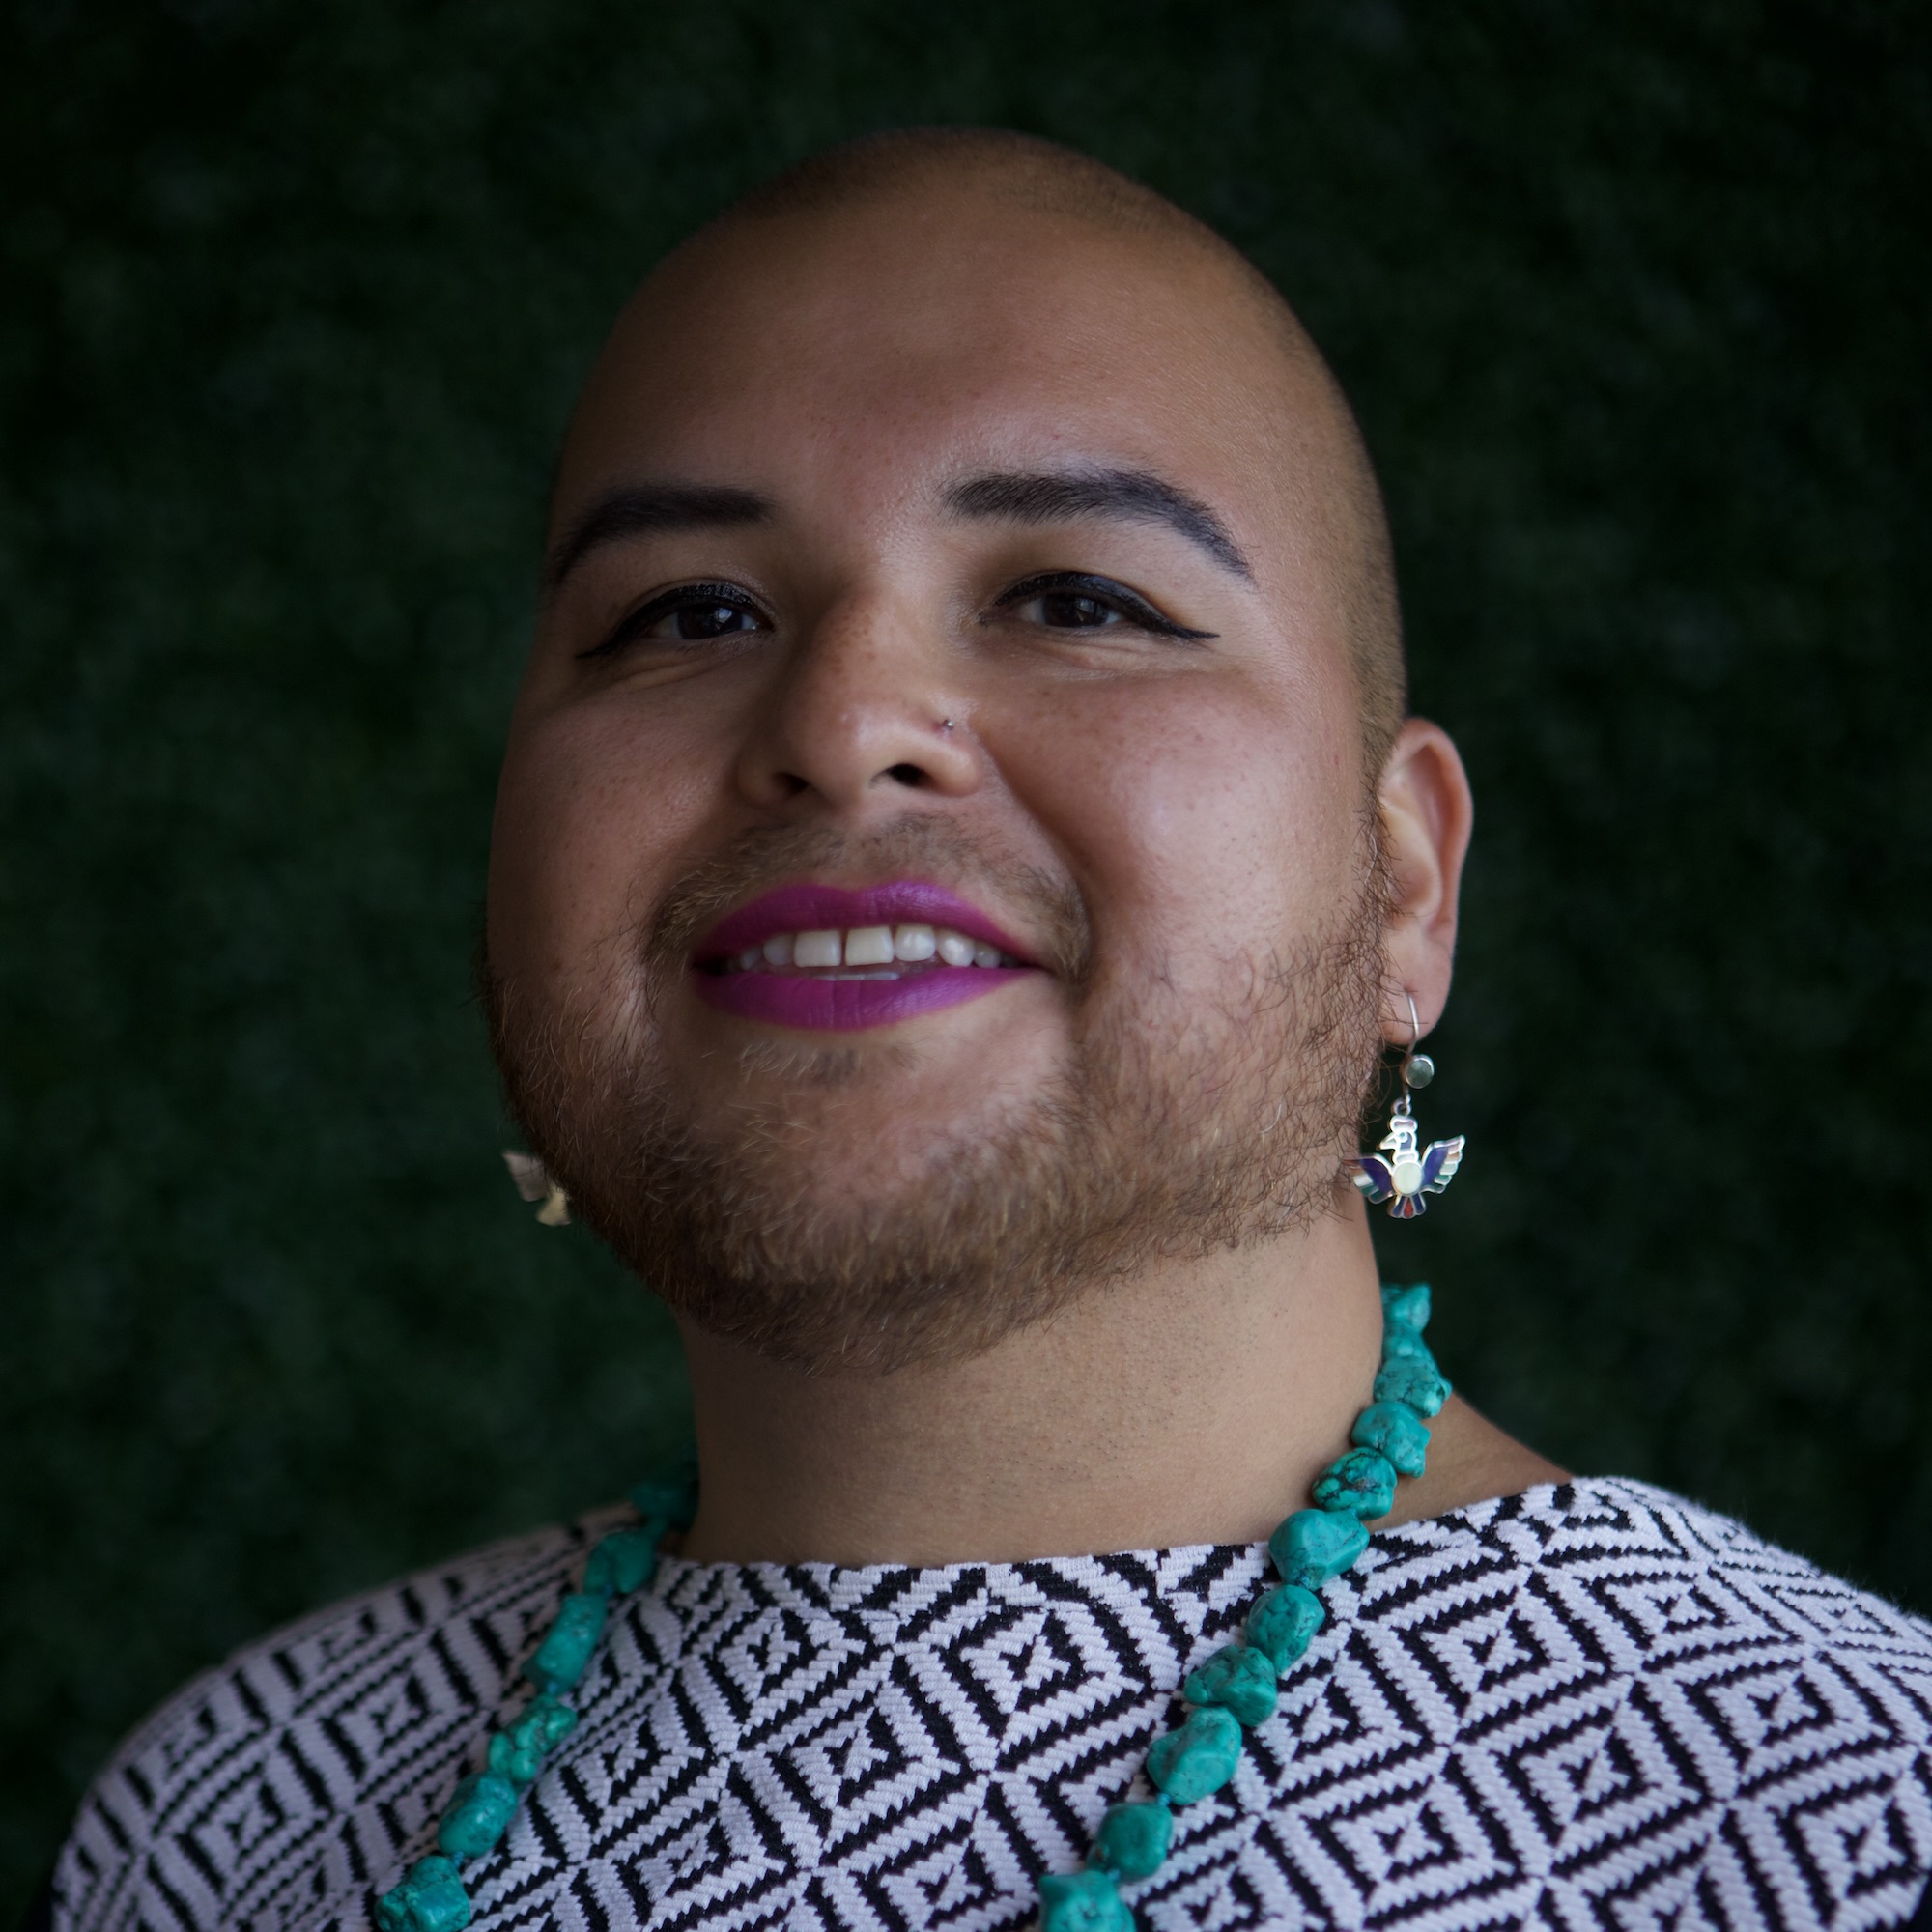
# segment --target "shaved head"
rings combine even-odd
[[[1125,231],[1166,235],[1218,252],[1246,271],[1265,298],[1273,295],[1270,285],[1224,239],[1170,200],[1095,158],[1054,142],[1002,128],[924,128],[861,137],[812,156],[754,187],[717,217],[713,226],[740,219],[778,218],[932,191],[952,192],[964,187],[1013,208]]]
[[[1373,783],[1406,712],[1406,672],[1391,541],[1382,497],[1360,428],[1337,380],[1293,311],[1269,280],[1225,238],[1163,195],[1090,156],[1037,136],[996,128],[920,128],[858,138],[809,157],[754,187],[690,239],[684,249],[698,249],[737,226],[821,215],[869,204],[972,195],[1024,213],[1059,217],[1138,239],[1151,248],[1196,255],[1218,270],[1225,295],[1273,336],[1307,406],[1318,467],[1301,506],[1315,527],[1343,602],[1350,662],[1360,693],[1366,773]]]

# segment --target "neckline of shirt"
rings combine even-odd
[[[742,1580],[787,1597],[802,1583],[824,1604],[858,1607],[878,1592],[941,1591],[968,1579],[995,1588],[1050,1576],[1186,1577],[1234,1559],[1263,1560],[1267,1546],[1260,1541],[1248,1544],[1199,1544],[1011,1559],[971,1559],[931,1565],[893,1562],[852,1566],[829,1562],[697,1561],[667,1553],[648,1592],[654,1597],[686,1596],[711,1582]],[[1439,1541],[1443,1535],[1477,1533],[1503,1513],[1520,1516],[1549,1509],[1559,1489],[1577,1500],[1636,1501],[1649,1507],[1684,1508],[1684,1498],[1634,1479],[1581,1476],[1561,1484],[1546,1482],[1513,1493],[1472,1501],[1433,1517],[1416,1519],[1373,1531],[1366,1566],[1397,1553],[1406,1543]]]

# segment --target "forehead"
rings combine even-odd
[[[627,308],[592,376],[566,444],[555,506],[561,523],[595,493],[643,474],[769,488],[781,497],[826,494],[848,510],[934,501],[949,477],[991,467],[1072,467],[1094,461],[1158,472],[1216,504],[1245,547],[1293,546],[1294,474],[1318,460],[1306,420],[1312,408],[1280,328],[1233,270],[1193,239],[1159,230],[1125,231],[965,198],[923,197],[820,213],[732,221],[672,257]]]

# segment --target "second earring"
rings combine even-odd
[[[1417,1051],[1420,1030],[1413,997],[1408,997],[1412,1040],[1401,1066],[1402,1092],[1391,1112],[1387,1133],[1378,1144],[1388,1156],[1360,1152],[1349,1162],[1355,1184],[1372,1203],[1388,1202],[1388,1213],[1399,1220],[1417,1217],[1427,1209],[1426,1194],[1443,1192],[1456,1173],[1463,1154],[1465,1135],[1432,1143],[1425,1151],[1419,1145],[1419,1128],[1413,1117],[1412,1093],[1429,1084],[1435,1072],[1432,1058]]]

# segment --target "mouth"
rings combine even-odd
[[[692,952],[693,988],[706,1004],[748,1019],[788,1027],[848,1031],[890,1024],[989,994],[1040,970],[985,913],[930,881],[898,881],[858,890],[813,885],[784,886],[724,916]]]

